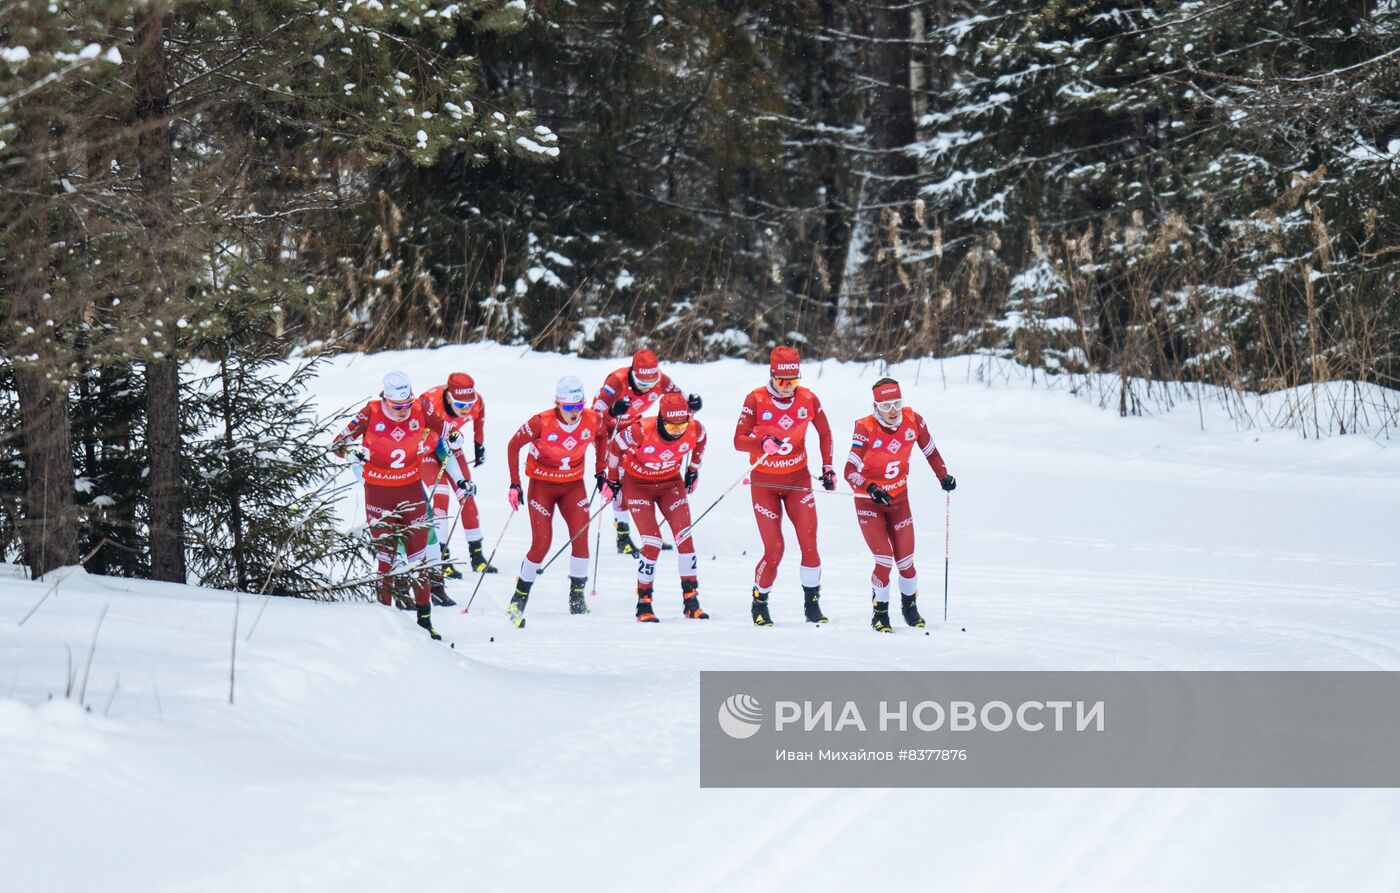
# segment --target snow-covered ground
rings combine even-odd
[[[259,601],[218,592],[70,573],[59,583],[0,580],[0,890],[638,890],[930,888],[957,890],[1400,889],[1400,862],[1387,855],[1400,828],[1400,792],[1377,790],[699,790],[697,678],[699,669],[1400,669],[1400,448],[1360,436],[1307,441],[1290,432],[1241,433],[1208,407],[1205,432],[1191,404],[1160,417],[1123,419],[1058,391],[969,380],[967,360],[897,367],[908,402],[925,414],[959,484],[952,502],[951,623],[882,637],[868,629],[868,558],[847,497],[819,497],[828,626],[802,624],[795,549],[789,549],[772,600],[777,628],[756,631],[748,619],[749,582],[759,545],[744,491],[737,491],[696,529],[708,623],[683,620],[670,552],[658,566],[659,625],[633,622],[632,563],[606,549],[591,616],[567,615],[564,573],[555,566],[536,585],[526,630],[510,629],[502,613],[528,530],[517,520],[471,614],[439,609],[436,626],[455,647],[428,641],[405,614],[375,605],[272,600],[249,638]],[[319,404],[328,413],[369,397],[384,372],[401,367],[424,389],[458,368],[474,373],[487,400],[489,462],[478,470],[488,548],[504,521],[505,439],[529,413],[550,405],[553,379],[567,370],[594,386],[619,362],[577,360],[488,345],[337,358],[322,377]],[[743,394],[764,380],[762,367],[734,361],[669,369],[684,388],[702,393],[713,439],[695,504],[705,506],[742,472],[743,458],[727,445]],[[804,378],[832,416],[839,461],[854,417],[866,414],[874,366],[809,363]],[[929,471],[918,466],[913,481],[925,615],[941,615],[944,499]],[[230,646],[238,610],[236,704],[228,705]],[[66,697],[70,650],[75,688],[85,680],[88,713]],[[106,609],[90,673],[84,668],[95,627]],[[347,524],[360,506],[353,493],[343,502]],[[51,588],[53,593],[22,627],[17,623]]]

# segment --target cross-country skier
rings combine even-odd
[[[922,415],[903,405],[900,386],[893,378],[882,378],[873,385],[873,413],[855,422],[852,447],[843,470],[846,479],[861,497],[855,501],[859,525],[876,563],[872,576],[872,627],[879,632],[892,633],[889,614],[889,587],[892,567],[898,567],[902,614],[909,627],[925,627],[916,604],[918,583],[914,560],[915,536],[908,490],[909,463],[916,448],[923,454],[946,492],[956,488],[955,478],[949,473]]]
[[[638,420],[666,394],[673,393],[685,396],[681,390],[659,367],[659,361],[655,353],[649,349],[641,349],[634,354],[630,366],[620,368],[607,375],[592,407],[604,421],[609,437]],[[618,553],[635,557],[640,554],[631,538],[627,512],[619,492],[613,503],[613,509]],[[692,394],[685,398],[692,412],[700,411],[702,401],[699,395]],[[601,488],[604,482],[600,469],[596,485]]]
[[[636,616],[639,622],[659,622],[653,608],[655,566],[661,550],[661,535],[656,513],[659,509],[673,533],[680,572],[684,616],[695,619],[708,619],[698,602],[697,559],[690,532],[691,516],[687,496],[697,483],[707,436],[701,423],[693,418],[687,398],[676,391],[662,396],[657,417],[640,419],[617,431],[608,444],[608,475],[603,492],[608,497],[620,491],[641,536],[642,554],[638,567]]]
[[[826,623],[819,604],[821,569],[816,540],[817,519],[805,444],[809,424],[817,430],[822,463],[821,483],[826,491],[835,489],[831,431],[819,400],[809,389],[800,386],[800,357],[796,349],[780,345],[770,353],[770,379],[766,386],[755,389],[746,397],[734,435],[734,447],[749,454],[750,463],[759,462],[750,475],[754,513],[764,546],[764,555],[756,567],[751,612],[755,626],[772,626],[767,599],[785,548],[780,521],[785,511],[794,528],[801,553],[800,578],[804,594],[804,611],[807,622]]]
[[[392,582],[389,576],[400,539],[403,543],[414,597],[418,623],[435,639],[442,638],[433,628],[430,617],[429,575],[423,565],[427,548],[430,519],[421,481],[421,463],[425,456],[434,455],[439,462],[447,462],[448,449],[437,428],[431,425],[406,375],[396,371],[384,376],[381,395],[366,404],[332,442],[332,450],[343,459],[352,449],[363,464],[366,515],[381,577],[378,586],[379,601],[386,605],[392,602]],[[445,468],[459,490],[468,483],[449,461]],[[355,440],[360,440],[360,447],[352,447]]]
[[[453,452],[455,460],[466,479],[471,479],[470,467],[478,467],[485,462],[484,429],[484,400],[475,387],[473,378],[465,372],[452,372],[445,384],[430,389],[422,394],[420,399],[432,423],[438,426]],[[449,544],[453,531],[451,504],[452,488],[442,481],[440,464],[431,456],[424,459],[423,478],[425,487],[429,488],[435,527],[443,563],[442,574],[448,578],[460,577],[461,573],[452,565]],[[479,513],[473,483],[461,506],[461,522],[468,545],[471,569],[478,573],[495,573],[498,569],[489,565],[483,552]],[[469,463],[465,456],[466,430],[469,421],[473,427],[474,461]]]
[[[583,385],[575,375],[561,377],[556,386],[554,407],[534,415],[521,426],[509,441],[507,457],[511,480],[508,497],[512,511],[528,505],[533,542],[522,563],[515,591],[508,608],[508,616],[518,628],[526,623],[523,614],[531,588],[551,543],[553,513],[557,509],[564,519],[572,542],[569,572],[569,607],[572,614],[588,613],[584,597],[589,555],[586,532],[589,516],[589,494],[584,483],[585,455],[590,445],[595,449],[594,469],[605,467],[604,451],[606,435],[599,415],[587,408]],[[521,489],[518,460],[521,449],[529,447],[525,473],[530,479],[528,493]]]

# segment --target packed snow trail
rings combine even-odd
[[[853,889],[889,884],[957,889],[1397,889],[1400,867],[1386,854],[1400,825],[1400,793],[1390,791],[1104,790],[699,790],[697,676],[699,669],[1400,669],[1400,571],[1392,532],[1400,512],[1400,451],[1362,436],[1309,441],[1288,432],[1239,432],[1208,406],[1204,433],[1193,405],[1156,418],[1121,419],[1060,391],[971,380],[966,360],[893,369],[960,482],[952,503],[951,623],[941,618],[943,495],[925,466],[911,469],[927,637],[896,622],[893,636],[869,630],[869,558],[848,498],[818,497],[826,626],[803,624],[794,548],[789,547],[771,599],[775,629],[753,629],[748,616],[749,585],[760,548],[745,489],[735,490],[696,530],[704,622],[682,619],[672,552],[657,562],[657,625],[633,620],[635,564],[614,552],[607,534],[591,615],[567,615],[565,574],[552,567],[534,586],[525,630],[511,629],[503,613],[528,536],[527,525],[513,523],[470,614],[439,608],[433,618],[445,642],[430,642],[408,614],[372,605],[273,599],[249,640],[257,600],[241,597],[236,704],[227,704],[233,594],[74,573],[23,626],[17,625],[52,583],[0,580],[0,879],[11,890],[182,890],[741,889]],[[554,378],[568,371],[592,383],[620,364],[478,346],[335,358],[315,395],[325,413],[364,401],[387,370],[402,368],[421,392],[458,368],[473,374],[488,403],[488,463],[474,470],[488,546],[505,523],[505,441],[527,415],[549,405]],[[744,392],[763,383],[764,367],[730,361],[665,367],[685,390],[701,393],[712,443],[692,506],[707,506],[747,464],[727,443]],[[853,419],[867,412],[875,366],[807,363],[803,377],[830,414],[840,460]],[[87,683],[88,714],[63,696],[70,670],[80,684],[97,617],[108,607]],[[354,489],[342,501],[345,524],[363,523]],[[448,583],[463,605],[476,578]]]

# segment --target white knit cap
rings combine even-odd
[[[382,395],[386,400],[398,403],[406,402],[412,399],[413,391],[410,381],[406,374],[400,371],[393,371],[384,376]]]
[[[583,403],[585,399],[584,387],[580,379],[572,375],[568,375],[559,379],[556,385],[555,395],[556,401],[562,404]]]

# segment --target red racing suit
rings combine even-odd
[[[875,565],[871,580],[873,598],[878,602],[888,601],[891,568],[899,568],[899,587],[902,594],[911,596],[917,592],[917,572],[914,564],[915,534],[908,491],[909,465],[916,448],[921,452],[940,481],[947,473],[946,466],[934,443],[924,419],[911,408],[904,407],[899,424],[892,428],[885,425],[873,414],[855,422],[852,446],[844,467],[844,476],[856,492],[855,508],[861,531],[874,557]],[[865,495],[870,484],[876,484],[891,496],[890,505],[880,505]]]
[[[819,586],[821,565],[816,542],[817,518],[805,443],[809,425],[817,431],[822,466],[831,465],[833,445],[830,427],[817,397],[805,387],[798,386],[790,399],[783,400],[767,386],[753,390],[746,398],[735,430],[734,447],[749,454],[750,463],[759,462],[750,475],[753,510],[765,551],[755,570],[755,585],[762,594],[771,590],[785,548],[780,519],[785,512],[793,524],[801,554],[800,572],[803,586]],[[781,439],[784,445],[775,455],[765,457],[761,444],[765,435]]]
[[[682,393],[681,389],[662,371],[656,385],[644,392],[636,390],[632,383],[631,366],[615,369],[606,377],[593,405],[606,427],[608,437],[639,420],[669,392]],[[611,407],[618,399],[625,398],[629,400],[629,409],[621,416],[613,419],[609,413]],[[620,520],[626,517],[623,494],[619,491],[613,502],[614,517]]]
[[[474,427],[474,443],[482,443],[484,435],[484,400],[478,395],[476,403],[463,415],[456,415],[446,404],[446,386],[438,386],[423,393],[419,399],[430,422],[451,447],[452,460],[464,480],[471,480],[470,463],[464,454],[465,430],[469,421]],[[453,488],[443,473],[443,465],[433,454],[423,459],[422,482],[430,501],[439,544],[446,547],[452,535],[451,507],[454,495]],[[479,513],[475,497],[467,497],[461,503],[461,523],[469,542],[481,540]]]
[[[392,588],[387,575],[392,568],[398,541],[402,540],[408,566],[413,567],[422,563],[427,549],[429,517],[421,479],[421,464],[426,456],[435,454],[439,462],[447,459],[447,450],[438,430],[430,424],[421,404],[415,403],[404,420],[396,422],[385,413],[382,400],[377,398],[367,403],[333,441],[333,448],[359,439],[367,455],[363,470],[366,516],[380,574],[379,601],[390,604]],[[420,568],[409,574],[415,601],[419,606],[429,604],[429,579]]]
[[[594,448],[596,469],[605,467],[603,453],[606,436],[598,416],[593,410],[584,409],[578,422],[570,427],[564,426],[556,409],[549,409],[532,416],[518,429],[509,442],[507,459],[513,486],[520,483],[519,456],[521,449],[527,449],[525,475],[531,479],[524,498],[531,522],[532,540],[519,575],[524,582],[533,582],[552,540],[552,518],[556,508],[563,518],[572,539],[570,577],[586,577],[589,553],[587,536],[583,532],[588,524],[589,495],[583,480],[586,453],[590,445]]]
[[[682,436],[670,439],[653,418],[645,418],[617,431],[608,444],[609,480],[618,481],[621,472],[621,493],[641,538],[642,557],[638,565],[638,584],[643,586],[652,584],[662,544],[660,529],[656,514],[658,509],[672,530],[682,582],[695,581],[698,564],[690,531],[691,514],[682,474],[684,464],[698,473],[706,444],[706,433],[702,424],[693,417]]]

